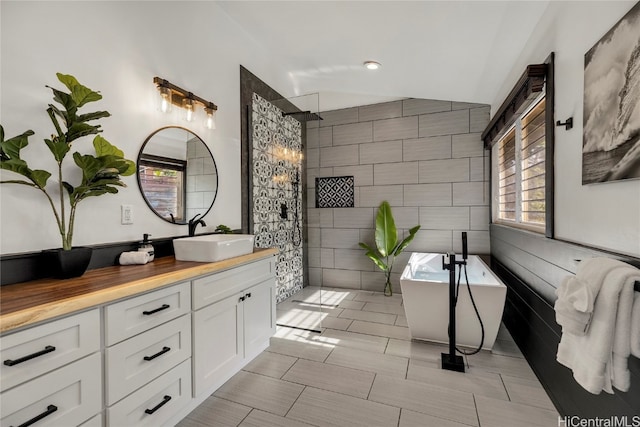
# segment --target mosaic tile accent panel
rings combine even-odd
[[[342,176],[340,177],[316,177],[316,208],[345,208],[354,207],[354,176]]]
[[[279,247],[279,252],[276,267],[277,302],[281,302],[303,288],[302,206],[302,195],[300,185],[300,173],[302,138],[301,123],[292,117],[283,117],[282,111],[254,92],[252,106],[252,177],[251,181],[253,201],[252,218],[256,248]],[[282,204],[286,205],[287,217],[281,218]]]

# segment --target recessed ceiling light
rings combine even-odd
[[[375,70],[380,68],[381,66],[381,64],[375,61],[365,61],[364,64],[365,67],[370,70]]]

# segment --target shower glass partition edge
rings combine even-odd
[[[310,141],[317,145],[319,130],[319,93],[268,101],[254,94],[251,113],[252,133],[252,177],[250,183],[252,200],[252,224],[257,247],[279,247],[279,252],[276,266],[277,302],[288,306],[286,310],[278,310],[278,326],[320,332],[322,327],[323,309],[321,288],[302,290],[314,281],[309,276],[310,267],[319,263],[319,249],[308,249],[307,195],[314,190],[309,186],[306,174],[306,149]]]

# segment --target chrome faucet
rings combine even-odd
[[[202,225],[203,227],[207,225],[206,224],[203,219],[197,219],[200,215],[201,214],[196,214],[193,218],[189,220],[188,224],[189,230],[189,236],[192,237],[195,235],[195,230],[198,224]]]

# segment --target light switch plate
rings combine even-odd
[[[126,225],[133,224],[133,210],[132,205],[121,205],[121,223],[122,225]]]

